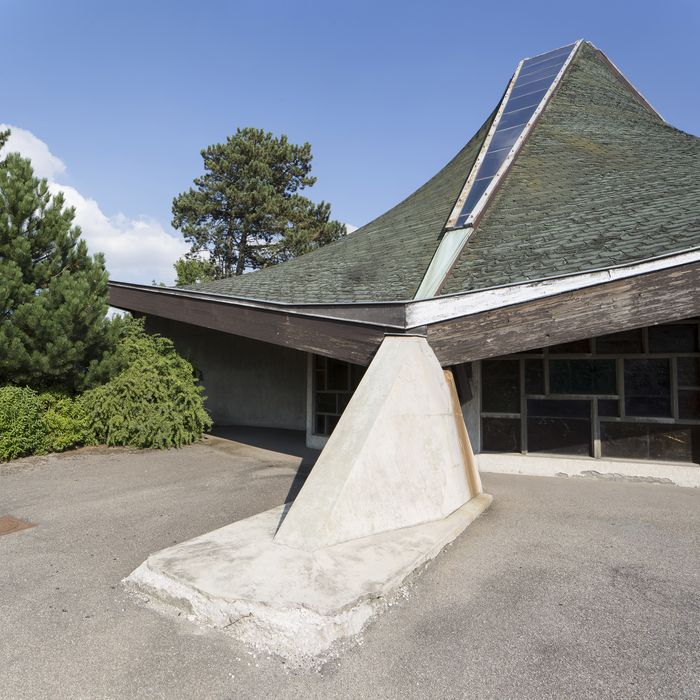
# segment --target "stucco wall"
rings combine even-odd
[[[207,397],[206,406],[217,425],[244,425],[304,430],[306,419],[306,353],[262,342],[152,316],[146,319],[147,330],[171,338],[179,351],[193,363],[201,373]]]

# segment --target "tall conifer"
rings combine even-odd
[[[0,160],[0,384],[27,385],[36,388],[60,388],[72,391],[80,389],[85,372],[91,361],[100,357],[106,347],[108,327],[105,317],[108,307],[107,275],[102,254],[90,256],[78,228],[73,225],[75,209],[65,207],[62,193],[52,196],[46,180],[35,177],[30,161],[14,152]],[[6,143],[9,131],[0,134],[0,149]]]

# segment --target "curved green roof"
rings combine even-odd
[[[190,287],[198,290],[228,295],[290,303],[324,303],[390,301],[412,298],[439,243],[440,234],[475,161],[494,115],[491,115],[479,131],[459,153],[430,180],[407,198],[386,213],[340,240],[293,260],[251,273]]]
[[[700,246],[700,140],[665,124],[591,44],[582,44],[474,230],[438,293],[450,294],[615,266]],[[437,248],[447,222],[486,137],[495,111],[468,144],[433,178],[393,209],[341,240],[299,258],[265,270],[192,287],[198,290],[245,298],[291,303],[344,303],[412,300]]]

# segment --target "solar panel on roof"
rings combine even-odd
[[[472,212],[503,165],[529,122],[552,86],[556,77],[570,56],[576,44],[572,44],[523,61],[511,89],[501,110],[487,148],[472,180],[472,184],[456,222],[456,227],[460,228],[466,225]]]

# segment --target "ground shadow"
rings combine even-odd
[[[301,460],[284,502],[285,506],[280,522],[281,523],[308,476],[320,453],[319,450],[308,448],[304,431],[242,426],[217,426],[210,432],[213,436],[273,452],[299,457]]]

